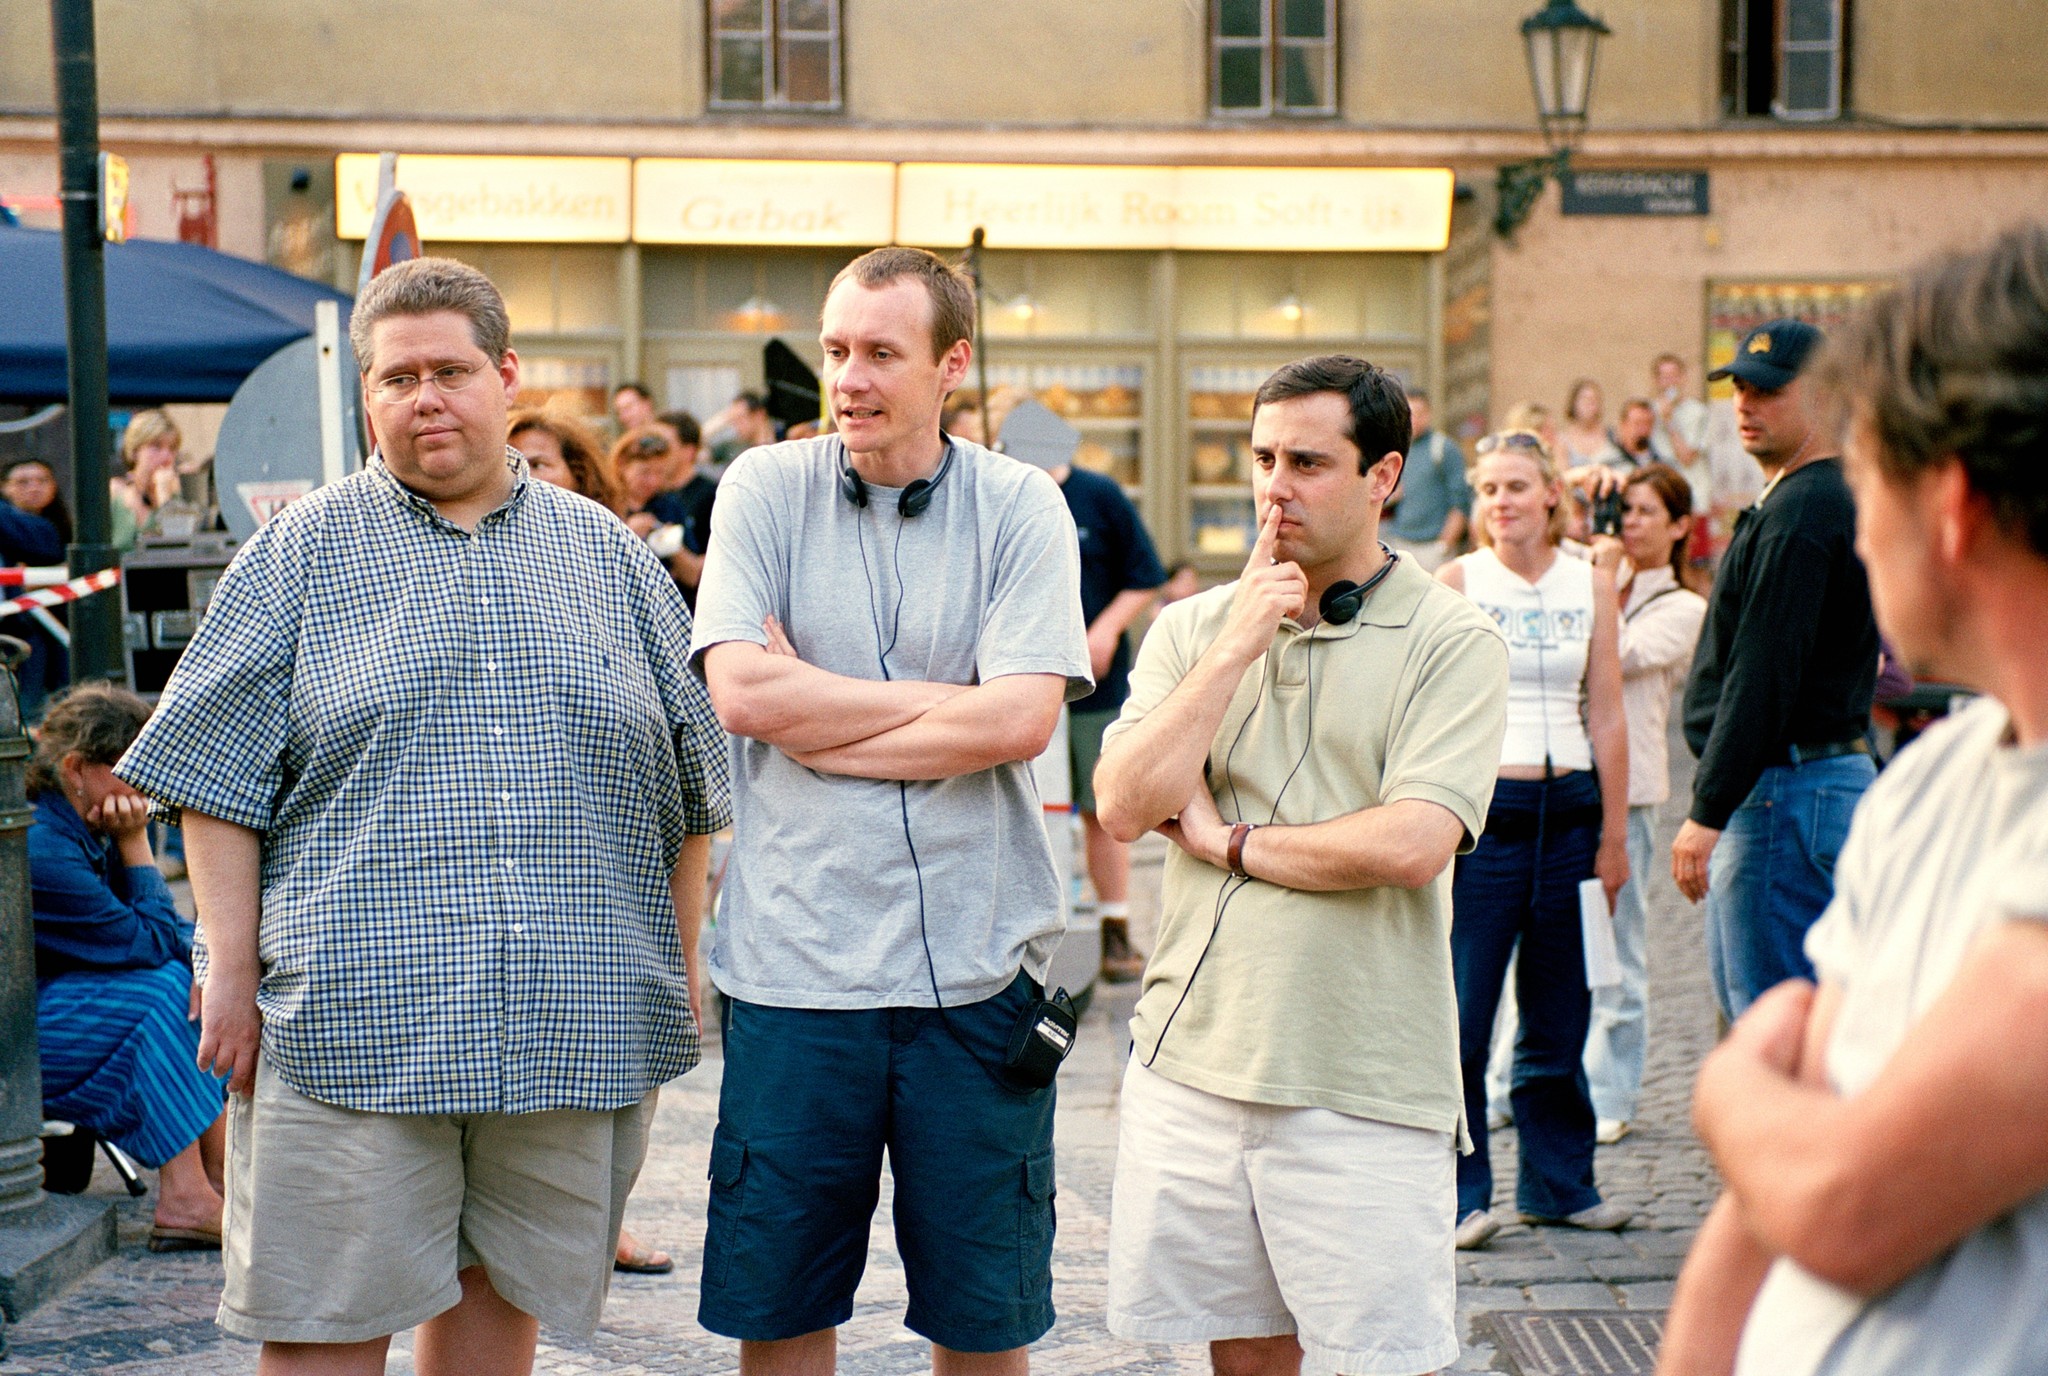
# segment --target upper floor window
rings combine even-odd
[[[835,110],[842,106],[840,0],[709,0],[711,108],[775,108]]]
[[[1848,0],[1723,0],[1722,104],[1724,114],[1733,117],[1772,117],[1790,120],[1838,119],[1844,112],[1848,65]]]
[[[1211,0],[1211,108],[1216,115],[1332,115],[1336,113],[1336,0]]]

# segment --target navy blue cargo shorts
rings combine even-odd
[[[850,1318],[866,1259],[884,1151],[894,1180],[894,1228],[908,1286],[907,1327],[940,1346],[963,1352],[997,1352],[1027,1345],[1052,1326],[1051,1257],[1054,1230],[1053,1087],[1020,1093],[1002,1070],[1010,1035],[1039,986],[1022,973],[1003,991],[981,1002],[945,1009],[812,1010],[769,1007],[729,999],[724,1027],[724,1077],[710,1166],[711,1187],[698,1321],[711,1332],[747,1341],[774,1341],[835,1327]]]

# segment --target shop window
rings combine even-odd
[[[1183,339],[1324,340],[1352,346],[1362,342],[1411,344],[1422,335],[1427,288],[1426,260],[1420,255],[1388,253],[1355,255],[1187,254],[1179,256],[1179,334]]]
[[[1726,116],[1807,120],[1841,118],[1847,104],[1850,0],[1723,0],[1722,104]]]
[[[711,108],[718,109],[838,110],[842,107],[840,0],[708,0]]]
[[[493,243],[436,243],[431,246],[434,252],[469,264],[490,277],[505,300],[516,347],[523,335],[615,334],[621,327],[617,247],[606,245],[544,245]]]
[[[815,338],[826,289],[835,273],[854,256],[853,250],[797,249],[707,248],[690,249],[649,248],[642,253],[643,322],[648,331],[735,335],[767,335]]]
[[[990,418],[999,432],[1011,406],[1026,396],[1035,398],[1078,430],[1082,436],[1073,458],[1075,466],[1115,478],[1135,502],[1142,499],[1142,443],[1146,370],[1142,363],[1134,360],[1102,363],[992,362],[988,365]],[[971,401],[978,395],[979,377],[971,372],[968,386],[958,396]]]
[[[1329,116],[1336,111],[1336,0],[1211,0],[1211,113],[1229,117],[1268,115]]]
[[[991,339],[1141,337],[1151,334],[1149,261],[1144,254],[1039,252],[990,252],[984,260],[983,295],[985,309],[984,334]]]

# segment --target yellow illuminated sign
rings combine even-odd
[[[1440,251],[1448,242],[1453,174],[1446,168],[1290,168],[1158,167],[905,163],[898,168],[896,231],[899,242],[933,246],[965,244],[976,227],[984,228],[990,248],[1159,249],[1262,251]]]
[[[410,199],[423,241],[625,242],[631,234],[631,161],[625,158],[403,155],[397,159],[396,184]],[[341,154],[336,161],[337,236],[348,240],[366,237],[376,210],[378,162],[376,154]]]
[[[872,246],[891,243],[894,229],[895,164],[884,162],[751,161],[642,158],[634,164],[633,238],[646,243]]]
[[[1334,252],[1442,250],[1448,242],[1453,176],[1446,168],[1184,167],[401,155],[396,180],[412,201],[425,241],[624,242],[691,244],[867,246],[896,242],[942,248],[965,245],[979,227],[992,248]],[[377,157],[366,153],[337,157],[337,234],[363,239],[376,207]]]

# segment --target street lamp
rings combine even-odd
[[[1498,203],[1495,228],[1502,237],[1510,237],[1525,220],[1549,178],[1562,179],[1569,168],[1570,154],[1585,130],[1599,40],[1612,32],[1604,22],[1580,9],[1575,0],[1548,0],[1544,7],[1523,20],[1521,26],[1540,127],[1550,154],[1544,158],[1503,166],[1497,175]]]

